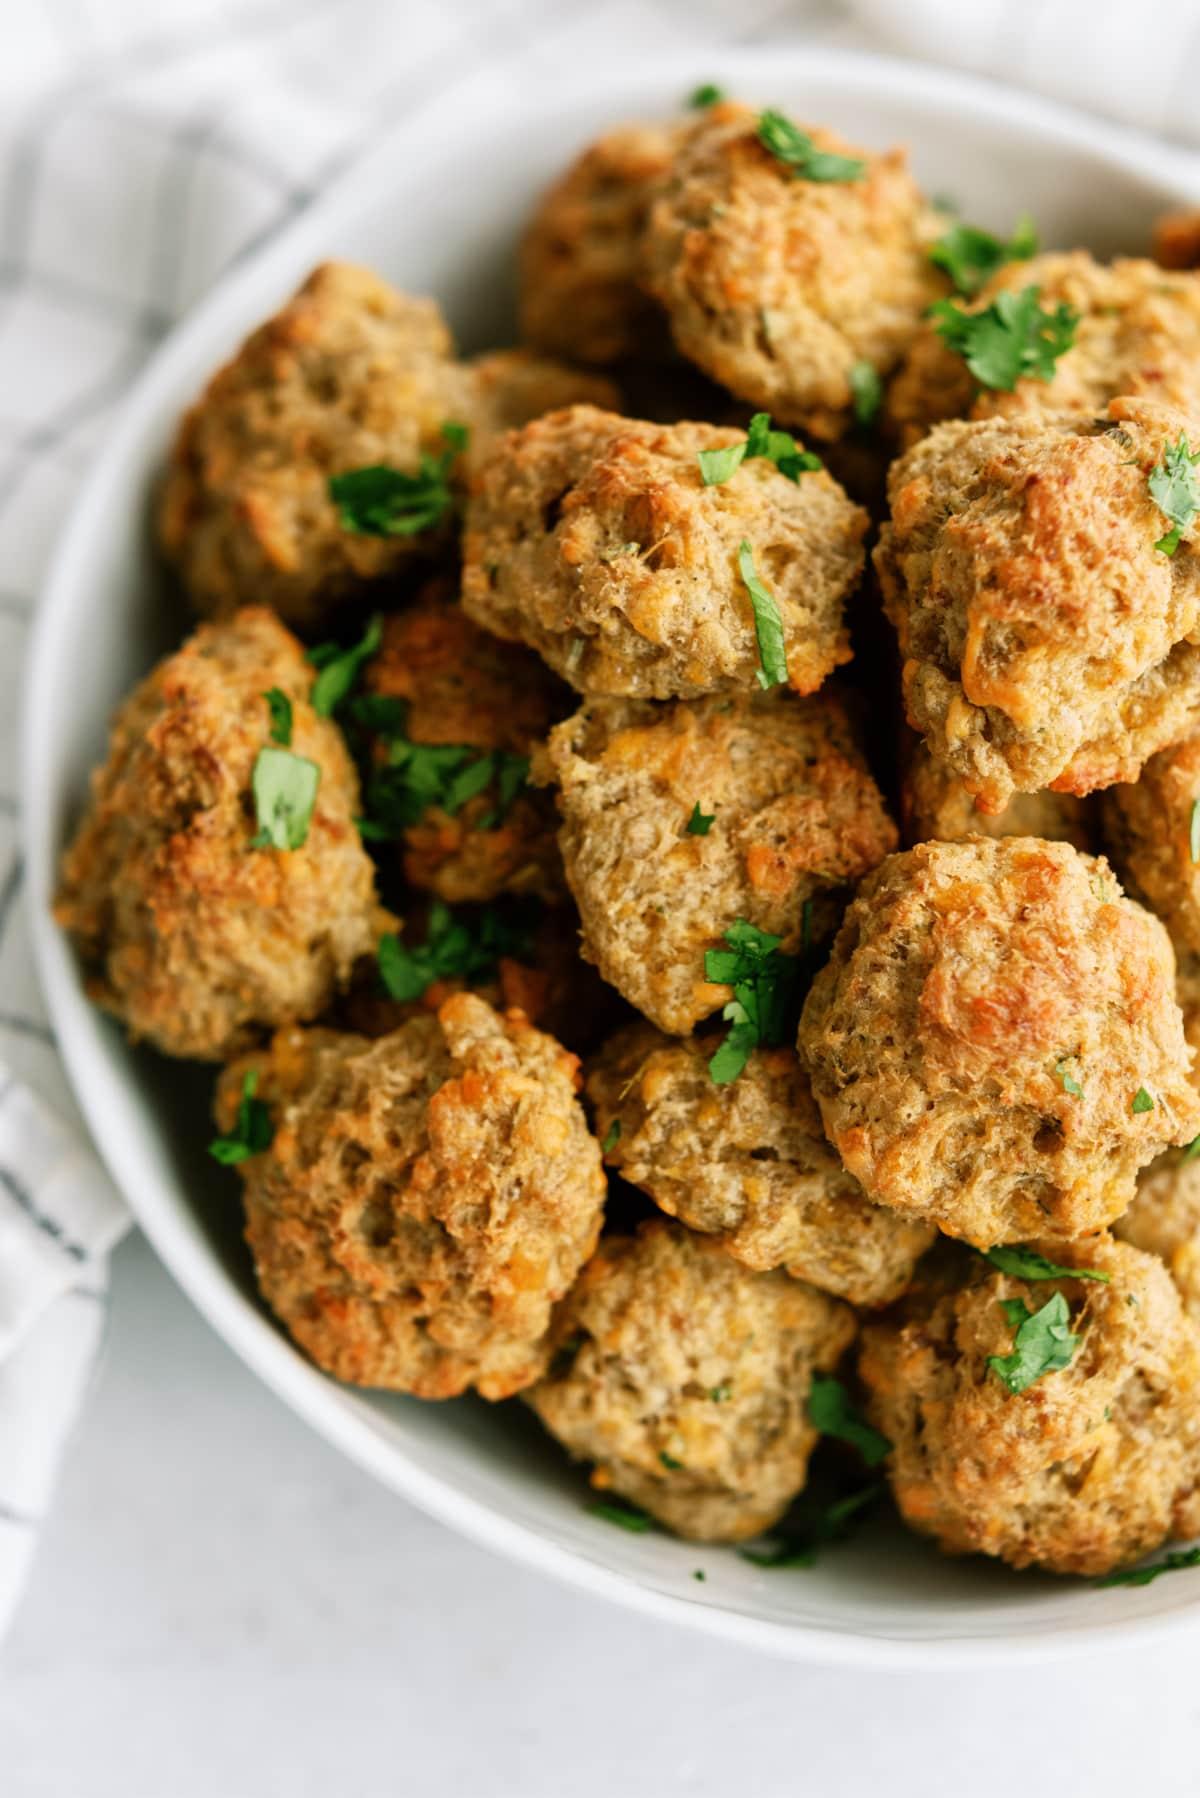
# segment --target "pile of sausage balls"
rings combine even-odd
[[[1168,221],[1161,262],[1041,251],[1028,219],[999,238],[928,202],[897,149],[883,154],[704,90],[678,122],[622,127],[588,148],[540,201],[519,251],[521,347],[462,360],[438,309],[356,266],[323,265],[214,377],[179,425],[157,512],[160,547],[201,623],[125,700],[63,869],[57,906],[98,1002],[159,1053],[218,1065],[214,1156],[237,1173],[262,1297],[305,1354],[335,1378],[430,1399],[522,1397],[623,1521],[717,1543],[788,1530],[818,1443],[843,1483],[860,1451],[908,1524],[944,1546],[1064,1573],[1103,1576],[1200,1527],[1200,707],[1200,277],[1195,222]]]

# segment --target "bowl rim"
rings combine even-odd
[[[402,1447],[385,1442],[346,1394],[302,1358],[238,1290],[219,1264],[197,1255],[179,1205],[139,1169],[137,1152],[112,1129],[93,1084],[84,1000],[71,954],[49,911],[58,849],[50,827],[52,779],[40,721],[53,715],[74,595],[87,580],[92,537],[104,529],[112,469],[147,435],[160,400],[216,316],[232,308],[265,265],[284,268],[330,222],[377,203],[381,183],[410,145],[416,150],[444,96],[419,108],[333,181],[316,202],[247,259],[235,263],[158,346],[125,398],[71,510],[42,586],[30,633],[20,733],[20,829],[35,964],[67,1076],[101,1157],[162,1262],[200,1312],[249,1368],[296,1413],[349,1458],[423,1511],[476,1543],[573,1587],[650,1616],[783,1657],[827,1665],[889,1670],[946,1669],[1035,1662],[1073,1652],[1154,1640],[1200,1621],[1200,1596],[1160,1614],[1111,1618],[1004,1635],[947,1630],[930,1639],[808,1623],[787,1623],[660,1589],[547,1538],[410,1461]],[[718,71],[742,92],[769,88],[774,80],[852,85],[866,97],[902,92],[916,104],[1032,132],[1177,193],[1180,204],[1200,203],[1200,158],[1045,99],[980,77],[860,51],[768,45],[683,52],[655,59],[653,71],[639,76],[614,62],[555,94],[555,116],[611,95],[633,117],[642,94],[657,112],[667,83],[681,94]],[[521,96],[507,91],[485,103],[497,129],[520,119]]]

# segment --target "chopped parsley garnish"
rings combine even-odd
[[[724,448],[697,452],[697,459],[705,486],[721,485],[728,481],[746,459],[757,458],[769,459],[788,478],[798,483],[801,473],[820,471],[825,466],[816,454],[802,449],[790,432],[771,428],[770,413],[763,412],[752,415],[744,441]]]
[[[494,787],[497,803],[476,820],[476,829],[492,829],[502,822],[527,782],[530,758],[504,750],[484,751],[467,745],[415,743],[404,734],[405,713],[402,703],[380,732],[387,738],[387,762],[371,770],[366,789],[366,819],[359,823],[363,836],[385,840],[399,836],[433,806],[454,817],[469,800]],[[356,707],[356,717],[368,717],[360,701]]]
[[[465,449],[468,439],[467,426],[447,421],[440,430],[447,447],[439,457],[422,450],[415,475],[382,464],[363,467],[328,477],[328,495],[337,507],[340,526],[349,533],[382,536],[411,536],[440,524],[454,502],[448,478],[457,456]]]
[[[230,1135],[216,1137],[208,1146],[208,1153],[223,1166],[235,1165],[266,1150],[272,1142],[273,1130],[268,1107],[255,1096],[259,1079],[258,1070],[252,1069],[245,1074],[234,1129]]]
[[[743,539],[738,549],[738,566],[752,604],[760,663],[757,676],[760,687],[765,689],[787,682],[788,676],[782,620],[775,597],[757,575],[752,547],[748,540]]]
[[[1007,1320],[1015,1329],[1013,1351],[1007,1356],[988,1355],[987,1363],[1012,1396],[1021,1394],[1045,1374],[1063,1369],[1071,1362],[1080,1338],[1069,1330],[1070,1314],[1066,1299],[1057,1291],[1044,1306],[1032,1313],[1022,1298],[1000,1301]]]
[[[1022,377],[1048,382],[1054,377],[1056,360],[1073,345],[1079,315],[1067,303],[1060,303],[1050,312],[1039,307],[1040,289],[1032,285],[1018,292],[1002,291],[983,310],[968,312],[949,299],[936,302],[929,311],[944,342],[962,356],[970,371],[984,387],[1011,392]]]
[[[319,785],[321,772],[317,763],[283,748],[265,747],[259,753],[253,769],[252,784],[258,832],[251,840],[251,847],[291,851],[300,848],[307,839]]]
[[[704,83],[696,88],[688,97],[687,105],[691,110],[704,110],[720,102],[726,97],[723,89],[714,83]]]
[[[1146,1586],[1162,1574],[1200,1566],[1200,1545],[1189,1549],[1169,1552],[1161,1561],[1150,1565],[1121,1570],[1108,1574],[1095,1583],[1102,1588],[1122,1585],[1135,1586]]]
[[[684,1463],[668,1454],[666,1451],[660,1451],[659,1458],[662,1465],[669,1471],[679,1471],[683,1469]]]
[[[613,1119],[604,1137],[601,1145],[603,1153],[607,1155],[614,1149],[621,1136],[622,1128],[620,1119]]]
[[[856,423],[864,428],[874,424],[882,402],[882,383],[879,373],[869,361],[859,360],[852,365],[848,377],[853,403],[853,413]]]
[[[1200,863],[1200,798],[1193,802],[1190,817],[1189,844],[1191,861],[1193,865]]]
[[[867,169],[865,160],[820,150],[811,137],[780,112],[769,109],[760,113],[757,124],[757,136],[764,148],[797,177],[820,183],[845,183],[860,180]]]
[[[713,1402],[724,1402],[730,1398],[732,1391],[731,1382],[723,1382],[709,1390],[709,1399]]]
[[[697,800],[686,826],[686,833],[699,836],[707,836],[715,819],[715,813],[707,814],[703,812]]]
[[[721,1014],[732,1026],[708,1064],[710,1075],[715,1084],[729,1084],[743,1072],[752,1051],[759,1045],[779,1045],[794,1036],[799,1005],[801,957],[780,952],[780,939],[739,918],[723,934],[728,948],[705,952],[705,976],[708,981],[733,986],[733,995]]]
[[[1081,1099],[1084,1095],[1083,1088],[1069,1071],[1068,1058],[1063,1058],[1056,1063],[1054,1070],[1055,1077],[1059,1079],[1064,1091],[1070,1096]]]
[[[706,1572],[702,1569],[695,1569],[692,1574],[692,1578],[696,1581],[703,1582],[706,1580]]]
[[[1200,450],[1192,454],[1187,436],[1182,433],[1174,446],[1164,442],[1163,458],[1151,471],[1147,479],[1150,497],[1173,528],[1154,544],[1156,550],[1168,556],[1174,555],[1180,543],[1183,531],[1189,527],[1200,510],[1200,482],[1195,471],[1196,464],[1200,462]]]
[[[627,1501],[617,1499],[591,1502],[587,1507],[590,1513],[610,1523],[634,1533],[647,1533],[656,1527],[653,1519],[643,1510]]]
[[[1109,1283],[1112,1275],[1101,1270],[1058,1265],[1036,1251],[1025,1247],[998,1245],[984,1252],[984,1257],[1000,1271],[1011,1276],[1032,1281],[1062,1278],[1082,1279]]]
[[[430,905],[425,942],[409,946],[400,936],[389,933],[379,938],[377,958],[381,981],[388,996],[402,1004],[418,1000],[436,980],[460,977],[468,983],[490,976],[502,956],[527,961],[534,951],[529,923],[515,923],[489,907],[470,922],[455,918],[445,902],[436,900]]]
[[[382,639],[382,620],[377,614],[369,623],[363,637],[357,644],[345,649],[334,643],[319,644],[308,653],[308,660],[319,670],[310,693],[311,704],[320,716],[331,717],[353,689],[363,666],[379,649]]]
[[[1184,1147],[1180,1159],[1181,1163],[1189,1161],[1200,1154],[1200,1134]]]
[[[855,1524],[882,1494],[883,1486],[874,1483],[862,1489],[831,1501],[823,1502],[806,1494],[799,1500],[785,1519],[770,1532],[771,1547],[764,1549],[739,1549],[740,1556],[755,1566],[772,1569],[810,1567],[815,1563],[818,1548],[847,1538]]]
[[[1155,1110],[1155,1102],[1151,1094],[1144,1087],[1140,1087],[1132,1100],[1131,1109],[1133,1114],[1142,1114]]]
[[[812,1380],[808,1402],[809,1418],[821,1434],[843,1441],[857,1449],[868,1467],[875,1467],[890,1453],[892,1445],[888,1438],[875,1429],[860,1416],[843,1384],[831,1376],[815,1375]]]
[[[291,699],[279,687],[273,687],[262,694],[269,708],[270,722],[270,736],[274,742],[286,747],[291,743],[293,724],[293,709]]]
[[[966,296],[973,296],[999,268],[1012,261],[1026,260],[1036,254],[1039,246],[1036,230],[1029,215],[1023,214],[1018,220],[1011,238],[1005,241],[982,229],[961,223],[954,223],[929,249],[929,260],[948,274],[958,292]]]

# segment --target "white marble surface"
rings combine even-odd
[[[3,1798],[653,1798],[862,1798],[886,1787],[890,1798],[1009,1798],[1028,1791],[1123,1798],[1152,1784],[1157,1798],[1195,1798],[1200,1760],[1200,1643],[1005,1675],[868,1677],[793,1666],[675,1631],[572,1594],[463,1543],[377,1487],[290,1416],[213,1336],[137,1238],[116,1255],[110,1347],[81,1431],[73,1445],[27,1601],[0,1659],[0,1793]]]

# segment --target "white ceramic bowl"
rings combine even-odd
[[[765,50],[667,62],[649,76],[622,68],[578,94],[533,93],[519,106],[481,105],[414,119],[305,216],[227,279],[165,345],[133,393],[66,529],[39,614],[30,669],[24,736],[24,819],[34,940],[45,991],[68,1069],[102,1155],[164,1261],[209,1321],[274,1390],[330,1440],[408,1499],[473,1538],[600,1595],[734,1639],[797,1657],[898,1667],[1037,1656],[1194,1620],[1200,1615],[1200,1569],[1138,1589],[1104,1589],[949,1560],[885,1523],[803,1572],[761,1572],[730,1552],[701,1549],[658,1535],[628,1535],[587,1513],[584,1485],[519,1404],[494,1409],[470,1400],[437,1406],[342,1388],[315,1371],[274,1326],[255,1300],[232,1180],[205,1157],[211,1076],[129,1050],[119,1031],[86,1003],[72,954],[48,916],[57,856],[103,746],[107,716],[131,684],[188,626],[157,571],[148,528],[149,495],[175,418],[209,373],[322,257],[343,256],[371,263],[404,288],[438,296],[468,349],[511,340],[511,247],[533,197],[582,142],[622,118],[668,114],[699,79],[831,124],[869,146],[907,142],[926,190],[956,196],[972,220],[1006,231],[1022,207],[1032,209],[1048,245],[1086,244],[1100,253],[1146,250],[1152,214],[1164,206],[1200,201],[1199,164],[1034,100],[970,79],[871,58]]]

